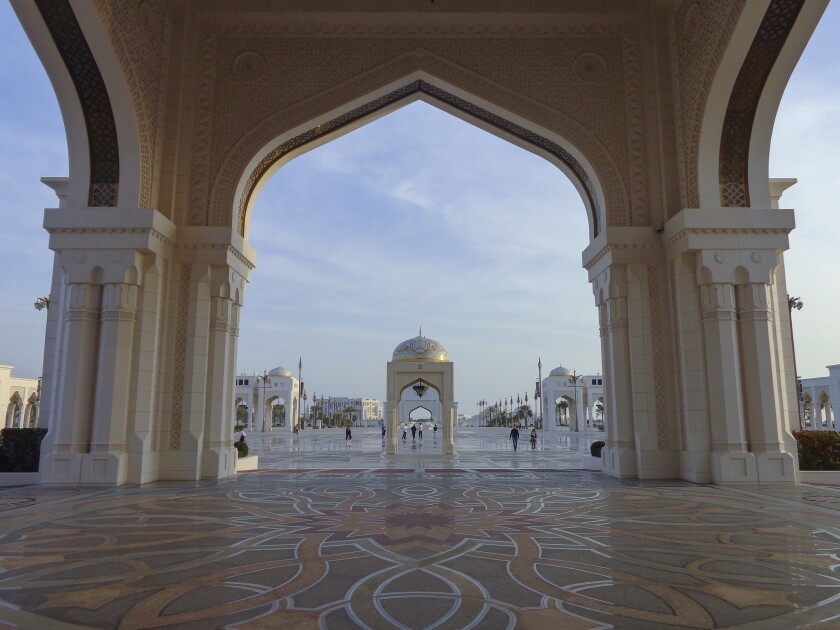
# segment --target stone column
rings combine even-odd
[[[64,344],[61,350],[62,364],[55,374],[58,380],[57,389],[61,394],[56,403],[56,414],[50,420],[51,443],[42,460],[41,468],[43,483],[65,483],[76,484],[81,481],[82,454],[88,452],[91,441],[94,389],[93,384],[97,379],[97,360],[99,341],[99,320],[101,289],[98,284],[78,282],[66,286],[63,340]]]
[[[634,422],[632,374],[630,356],[629,327],[627,308],[627,286],[626,267],[622,265],[613,265],[599,277],[595,287],[597,296],[601,296],[599,315],[605,378],[605,406],[611,410],[604,453],[604,471],[616,477],[636,477],[637,466]]]
[[[738,322],[742,354],[742,369],[748,448],[756,458],[758,482],[795,482],[794,458],[785,452],[782,442],[783,430],[781,414],[781,397],[776,385],[776,376],[778,372],[778,357],[774,345],[775,333],[769,301],[769,286],[764,283],[750,283],[737,286]]]
[[[232,299],[222,295],[214,288],[213,295],[210,300],[207,389],[205,396],[205,412],[204,445],[202,459],[202,477],[219,478],[233,474],[235,460],[232,445],[232,419],[230,415],[233,395],[233,382],[231,365],[235,362],[235,356],[231,356],[231,329]]]
[[[385,414],[388,422],[387,430],[386,453],[392,455],[397,453],[398,433],[398,410],[393,402],[386,402]]]
[[[699,286],[704,330],[711,427],[712,476],[715,483],[755,482],[756,477],[754,456],[746,451],[743,388],[741,380],[741,365],[736,317],[735,291],[732,283],[710,283]]]
[[[92,437],[90,452],[84,456],[81,478],[82,483],[102,483],[121,486],[126,481],[128,402],[133,363],[133,338],[137,301],[137,285],[124,283],[108,283],[103,286],[101,320],[99,335],[99,350]]]
[[[454,454],[454,426],[455,422],[454,413],[454,407],[450,404],[442,404],[443,424],[443,443],[442,445],[444,454]]]

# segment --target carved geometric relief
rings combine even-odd
[[[660,449],[669,449],[670,445],[666,408],[665,385],[665,375],[662,320],[660,309],[660,302],[659,287],[657,275],[657,267],[653,265],[647,265],[647,280],[649,300],[653,369],[655,412],[657,431],[657,444]]]
[[[675,92],[675,122],[677,131],[677,158],[680,176],[681,207],[695,207],[699,206],[698,161],[699,142],[704,110],[713,81],[740,15],[747,0],[683,0],[675,6],[668,27],[669,45],[672,52],[671,67],[671,77]]]
[[[161,0],[142,0],[138,2],[110,2],[106,0],[97,0],[96,7],[124,73],[131,96],[137,121],[140,156],[139,195],[137,202],[141,207],[154,207],[153,201],[156,172],[161,160],[165,99],[164,89],[169,65],[170,34],[171,30],[169,15]]]
[[[191,291],[191,276],[192,268],[190,264],[182,264],[180,272],[176,324],[176,331],[174,361],[174,373],[173,378],[171,426],[169,436],[169,450],[178,451],[181,447],[181,441],[183,414],[184,390],[186,371],[187,332],[189,320],[189,314]]]
[[[116,129],[111,102],[103,78],[71,6],[67,0],[36,0],[36,4],[63,60],[76,90],[84,117],[89,147],[90,173],[89,206],[117,206],[120,160]]]
[[[740,69],[727,106],[721,138],[719,166],[719,176],[721,207],[746,207],[750,206],[749,189],[749,155],[751,135],[754,119],[764,86],[805,0],[772,0],[763,18],[745,59]]]
[[[599,231],[605,224],[630,225],[629,193],[631,179],[644,180],[638,165],[644,165],[643,153],[628,151],[628,115],[642,111],[640,98],[627,110],[625,91],[639,86],[637,69],[625,74],[624,57],[638,39],[630,23],[487,23],[422,24],[380,20],[348,24],[340,20],[295,18],[225,20],[206,14],[201,23],[194,139],[195,146],[188,219],[191,224],[224,224],[231,221],[231,195],[243,173],[228,165],[246,163],[273,137],[399,79],[397,68],[405,67],[405,75],[426,65],[445,70],[447,82],[531,121],[546,120],[545,128],[555,131],[584,153],[598,177],[603,197],[593,196],[601,206]],[[250,138],[270,120],[275,120],[273,133],[254,148]],[[641,184],[635,184],[634,207],[646,206]],[[367,93],[359,88],[364,83],[369,85]]]
[[[556,157],[568,166],[583,186],[594,214],[593,221],[596,237],[602,228],[600,203],[592,181],[586,171],[576,158],[560,145],[487,110],[477,106],[440,88],[421,80],[417,80],[348,112],[336,118],[316,126],[283,143],[271,151],[257,166],[251,173],[246,183],[246,192],[242,195],[238,209],[238,225],[240,234],[244,234],[245,218],[245,211],[250,195],[257,183],[273,164],[289,153],[326,134],[331,133],[411,95],[417,92],[422,92],[496,127],[539,148]]]

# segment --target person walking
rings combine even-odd
[[[513,446],[513,450],[516,451],[518,443],[519,435],[519,431],[515,425],[511,430],[509,438],[512,442]]]
[[[346,427],[345,435],[346,445],[348,448],[351,446],[352,436],[351,428],[349,427],[350,426]]]
[[[434,424],[433,429],[433,434],[436,438],[436,434],[438,429],[436,424]]]
[[[386,433],[386,428],[384,423],[382,423],[381,426],[381,431],[382,437],[384,440]]]
[[[422,427],[422,422],[421,422],[419,423],[418,424],[418,436],[422,441],[423,436]]]
[[[417,429],[416,424],[412,424],[411,427],[412,439],[414,440],[416,439],[416,435]]]
[[[243,429],[240,433],[239,440],[240,443],[244,443],[245,441],[246,434]]]
[[[402,438],[404,442],[407,438],[407,425],[404,423],[402,427],[403,431]]]
[[[537,432],[535,427],[533,427],[530,436],[530,441],[532,450],[536,450],[537,436]]]

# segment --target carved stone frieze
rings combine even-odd
[[[672,54],[671,65],[675,99],[678,151],[678,161],[680,173],[682,207],[699,207],[698,164],[699,139],[706,102],[721,60],[737,23],[737,19],[744,7],[746,0],[683,0],[674,7],[669,26],[669,37]]]
[[[642,124],[641,91],[636,27],[616,17],[614,23],[560,23],[419,25],[410,23],[356,22],[349,33],[345,23],[328,19],[256,21],[218,19],[209,15],[202,21],[197,76],[195,147],[189,214],[190,224],[230,224],[234,192],[248,161],[279,135],[421,69],[569,140],[593,166],[604,194],[604,224],[625,225],[632,223],[630,204],[641,212],[645,207],[643,133],[631,127]]]
[[[153,207],[156,172],[161,162],[165,99],[165,88],[167,77],[171,27],[168,11],[164,7],[163,0],[141,0],[137,2],[113,2],[106,0],[97,0],[96,7],[124,73],[131,94],[137,121],[140,151],[140,181],[138,205],[142,207]]]

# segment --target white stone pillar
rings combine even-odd
[[[94,387],[97,377],[97,359],[99,340],[99,321],[101,289],[96,283],[69,283],[66,289],[65,299],[66,307],[62,337],[64,344],[61,352],[63,363],[58,373],[60,380],[57,390],[61,393],[56,405],[56,415],[50,419],[50,431],[52,438],[48,452],[43,456],[41,468],[43,483],[65,483],[76,484],[81,481],[82,454],[88,452],[91,441]]]
[[[784,452],[782,438],[784,430],[781,415],[781,395],[776,386],[776,377],[779,367],[774,345],[774,330],[772,322],[768,285],[763,283],[750,283],[737,286],[738,322],[742,354],[742,373],[744,390],[745,414],[749,450],[756,458],[758,481],[766,483],[795,482],[795,460],[791,454]]]
[[[126,479],[126,445],[128,414],[128,400],[133,364],[133,337],[137,300],[137,285],[122,283],[108,283],[103,286],[101,320],[99,335],[99,349],[92,437],[90,452],[84,455],[81,478],[82,483],[100,483],[112,485],[122,485]]]
[[[232,404],[234,383],[231,377],[231,366],[235,361],[235,356],[231,357],[231,329],[232,299],[217,294],[211,297],[210,308],[207,390],[205,394],[206,418],[204,432],[204,445],[202,459],[202,478],[221,478],[234,473],[234,459],[232,443],[233,426],[230,411]]]
[[[455,420],[454,409],[451,404],[442,404],[443,424],[443,437],[443,454],[454,454],[454,430]]]
[[[627,274],[625,265],[613,264],[597,278],[593,285],[599,308],[599,324],[602,346],[602,357],[605,376],[605,406],[611,410],[606,431],[606,446],[602,452],[604,458],[604,471],[611,475],[619,477],[636,477],[637,467],[634,424],[632,374],[630,355],[629,328],[627,308]]]
[[[710,283],[700,285],[700,291],[705,338],[707,377],[709,387],[712,448],[712,478],[717,483],[756,482],[755,457],[747,452],[746,443],[741,365],[736,317],[735,293],[734,286],[729,283]]]
[[[387,427],[386,454],[397,454],[398,432],[398,410],[396,405],[392,402],[386,402],[385,413],[388,423]]]

